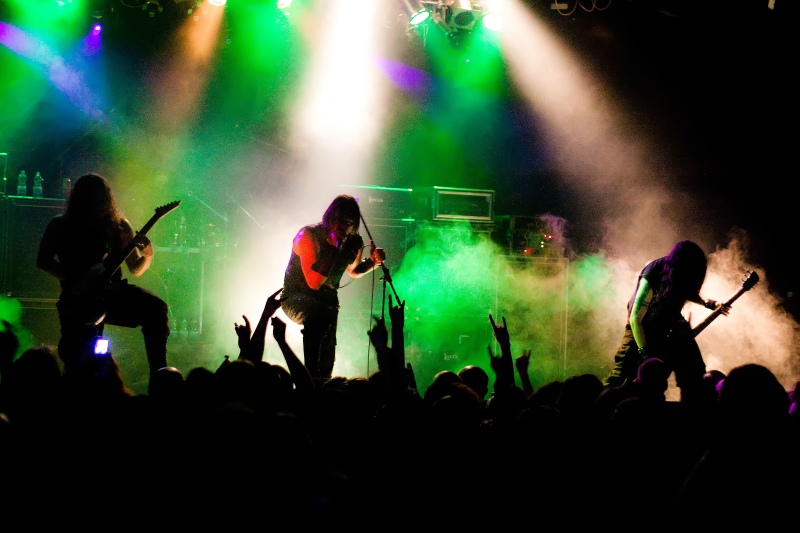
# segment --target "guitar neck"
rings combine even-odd
[[[696,336],[706,328],[712,322],[722,314],[723,307],[732,305],[739,297],[748,290],[745,288],[741,288],[728,299],[724,304],[720,305],[701,322],[692,329],[692,335]]]
[[[116,271],[120,268],[122,264],[133,251],[136,246],[136,242],[133,238],[123,249],[119,254],[109,255],[103,263],[104,269],[103,277],[106,282],[109,281]],[[154,214],[136,235],[146,235],[155,224],[161,217],[158,214]]]

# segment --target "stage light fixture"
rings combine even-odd
[[[403,10],[401,14],[407,17],[409,30],[416,27],[427,27],[429,21],[441,29],[454,46],[458,47],[467,44],[475,30],[484,28],[488,31],[496,32],[502,30],[502,21],[499,14],[494,11],[489,3],[467,0],[400,0]],[[423,39],[427,37],[427,32],[419,32]],[[425,26],[419,26],[425,21]],[[481,27],[476,28],[480,23]]]
[[[474,28],[478,20],[476,13],[471,9],[459,7],[448,7],[445,16],[445,23],[451,30],[470,31]]]
[[[431,14],[429,10],[424,7],[419,0],[402,0],[402,2],[409,20],[409,25],[413,27],[421,24],[430,18]]]
[[[421,24],[430,18],[430,12],[426,10],[423,10],[416,13],[410,17],[409,21],[412,26],[417,26]]]
[[[148,18],[154,18],[156,13],[163,13],[164,9],[159,0],[148,0],[141,5],[141,11],[148,11]]]

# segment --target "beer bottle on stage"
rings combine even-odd
[[[27,196],[27,178],[25,170],[21,170],[18,177],[17,182],[17,196]]]

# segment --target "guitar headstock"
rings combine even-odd
[[[757,272],[750,270],[749,269],[743,277],[742,289],[746,291],[750,289],[759,282],[759,276]]]
[[[162,217],[177,208],[180,204],[182,200],[177,200],[156,208],[155,212],[158,217]]]

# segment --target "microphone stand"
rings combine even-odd
[[[400,304],[401,300],[393,284],[391,276],[388,267],[387,268],[384,261],[380,263],[383,273],[383,279],[382,312],[381,317],[383,319],[385,316],[384,310],[385,306],[386,288],[387,282],[391,289],[397,302]],[[371,243],[375,244],[362,213],[360,217]]]

